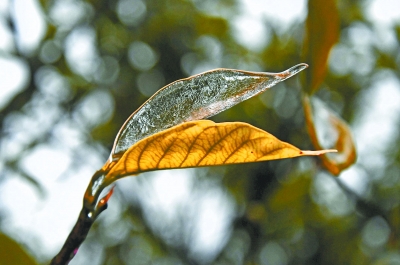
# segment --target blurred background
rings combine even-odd
[[[395,0],[333,0],[335,8],[315,8],[305,0],[164,0],[0,0],[0,264],[46,264],[58,252],[77,218],[85,189],[93,173],[103,165],[109,155],[114,138],[125,119],[159,88],[178,79],[219,67],[256,71],[279,72],[301,62],[309,63],[314,69],[327,69],[314,94],[350,125],[358,155],[356,163],[335,177],[325,169],[318,158],[298,158],[233,166],[152,172],[118,181],[108,209],[100,216],[71,264],[273,264],[400,264],[400,29],[400,3]],[[311,75],[303,72],[262,94],[211,118],[216,122],[231,121],[247,122],[303,149],[315,149],[307,132],[301,97]],[[332,49],[327,48],[328,60],[309,59],[313,45],[328,38],[335,35]],[[324,34],[306,37],[312,25],[322,25]],[[318,21],[333,14],[338,14],[337,28],[329,26],[336,21]]]

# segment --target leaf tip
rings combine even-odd
[[[287,70],[288,72],[292,73],[292,75],[296,74],[305,69],[309,67],[309,65],[305,63],[302,63],[298,64],[292,67]]]
[[[308,66],[308,64],[304,63],[300,63],[280,73],[279,75],[281,79],[281,81],[285,80],[295,75],[301,71],[307,68]]]
[[[321,155],[327,153],[339,152],[335,149],[327,149],[325,150],[319,150],[315,151],[303,150],[300,151],[300,155],[310,155],[314,156]]]

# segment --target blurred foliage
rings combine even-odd
[[[304,51],[306,60],[310,65],[310,71],[307,72],[307,78],[304,86],[307,91],[314,92],[317,90],[324,79],[327,67],[328,56],[333,45],[337,42],[339,35],[339,16],[336,4],[336,0],[330,0],[322,2],[315,0],[308,0],[308,14],[306,24],[306,33]]]
[[[19,244],[4,234],[0,234],[0,245],[1,243],[0,256],[1,264],[16,264],[33,265],[37,264],[34,261]]]
[[[325,132],[325,134],[329,135],[330,141],[335,141],[335,143],[329,147],[336,149],[338,152],[331,155],[323,155],[320,157],[325,168],[334,175],[338,175],[345,169],[352,165],[356,160],[356,149],[352,134],[350,129],[346,122],[339,117],[319,100],[314,98],[312,102],[308,96],[303,96],[303,105],[306,123],[311,140],[315,148],[319,150],[324,148],[320,142],[322,142],[321,136],[321,132]],[[318,124],[320,128],[316,128]]]
[[[148,0],[78,0],[74,1],[40,0],[46,18],[47,31],[36,50],[28,51],[18,47],[4,53],[24,62],[29,70],[29,77],[24,89],[7,102],[0,112],[1,139],[3,171],[0,180],[16,174],[40,188],[42,180],[31,177],[20,163],[35,147],[45,144],[62,145],[73,158],[71,171],[76,170],[88,156],[88,150],[94,150],[106,159],[116,134],[127,117],[158,89],[168,83],[187,76],[218,67],[257,71],[279,72],[302,61],[302,55],[307,57],[314,70],[307,73],[304,91],[311,91],[350,124],[357,124],[368,91],[382,74],[390,74],[399,79],[400,24],[390,29],[396,41],[390,47],[380,44],[379,30],[364,13],[365,0],[329,1],[330,5],[336,4],[338,21],[326,19],[336,16],[333,10],[323,7],[309,10],[309,18],[284,28],[265,18],[265,24],[270,38],[261,50],[248,49],[237,40],[232,21],[242,13],[240,4],[234,0],[170,0],[166,1]],[[185,202],[173,223],[166,223],[162,215],[152,214],[138,198],[133,199],[117,189],[114,196],[119,201],[120,215],[107,222],[101,219],[97,222],[78,255],[87,261],[97,260],[102,264],[392,264],[400,264],[399,238],[400,216],[400,136],[398,133],[372,161],[385,160],[379,164],[361,160],[355,166],[367,188],[361,194],[353,192],[340,180],[327,173],[318,159],[304,158],[197,170],[193,192],[199,187],[206,187],[211,181],[230,196],[225,200],[233,200],[235,213],[230,221],[231,227],[222,246],[211,253],[197,254],[193,252],[193,220],[194,202]],[[238,121],[247,122],[303,149],[312,149],[303,114],[301,85],[297,78],[292,78],[260,96],[249,100],[212,118],[216,121]],[[63,137],[62,130],[69,130],[78,136],[71,141]],[[7,17],[12,36],[16,37],[13,15]],[[313,49],[322,50],[320,56],[313,57]],[[310,1],[309,9],[319,1]],[[357,39],[361,36],[368,36],[363,42]]]

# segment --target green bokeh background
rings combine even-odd
[[[98,219],[73,264],[144,264],[400,264],[399,237],[400,213],[400,134],[397,133],[382,150],[371,150],[383,163],[374,164],[359,160],[357,170],[362,172],[364,189],[361,194],[355,193],[342,182],[325,172],[317,158],[301,158],[233,166],[198,169],[191,172],[195,175],[191,201],[184,202],[174,222],[165,223],[159,213],[150,214],[145,204],[140,199],[127,197],[117,187],[113,200],[120,210],[112,222]],[[268,36],[266,44],[258,49],[250,49],[238,43],[232,21],[244,11],[236,0],[168,0],[70,1],[83,15],[76,20],[52,11],[59,1],[40,0],[40,4],[47,19],[47,31],[37,49],[27,52],[23,48],[2,52],[2,56],[11,55],[22,59],[29,68],[30,78],[24,89],[7,102],[0,112],[1,145],[5,145],[23,126],[10,128],[6,125],[16,117],[31,118],[34,123],[38,122],[31,113],[31,109],[42,108],[49,113],[59,113],[50,127],[26,142],[20,153],[7,158],[7,149],[2,155],[4,171],[0,175],[0,180],[5,180],[11,170],[40,190],[42,180],[29,175],[20,164],[20,160],[37,146],[58,141],[53,134],[59,124],[66,121],[88,135],[81,145],[70,147],[75,159],[68,175],[85,163],[85,148],[91,146],[106,160],[116,134],[126,118],[159,88],[171,82],[199,72],[219,67],[256,71],[278,72],[304,61],[305,21],[301,20],[288,26],[282,25],[265,16],[264,22]],[[339,40],[331,54],[326,77],[316,94],[352,126],[357,123],[367,92],[379,78],[386,75],[399,79],[400,22],[389,29],[396,40],[389,46],[380,45],[379,27],[366,15],[365,7],[369,1],[363,0],[344,1],[337,0],[340,23]],[[302,73],[259,96],[242,103],[212,118],[215,122],[230,121],[247,122],[305,150],[312,149],[305,125],[301,102],[302,80],[306,76]],[[197,203],[209,185],[223,192],[234,214],[228,218],[229,229],[221,246],[208,253],[193,254],[194,221]],[[67,60],[66,47],[73,34],[91,35],[96,49],[93,60],[86,63],[92,67],[76,66]],[[11,246],[8,252],[18,256],[22,249],[2,236],[1,246]],[[132,188],[132,193],[146,185],[145,176],[139,176],[138,184]],[[51,80],[58,80],[62,84],[56,92],[48,85]],[[104,106],[103,110],[90,112],[93,101]],[[360,44],[356,39],[359,33],[371,36]],[[12,34],[16,34],[11,15],[7,19]],[[400,118],[396,117],[394,126],[399,128]],[[116,214],[109,209],[101,215]],[[27,251],[32,251],[32,247],[24,246]],[[46,261],[36,257],[39,263]]]

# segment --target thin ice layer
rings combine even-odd
[[[217,69],[174,82],[162,88],[148,100],[135,112],[131,115],[122,127],[116,138],[112,152],[112,156],[121,154],[138,141],[148,136],[184,122],[202,119],[212,116],[270,88],[276,84],[296,74],[308,66],[305,64],[299,64],[281,73],[250,72],[230,69]]]

